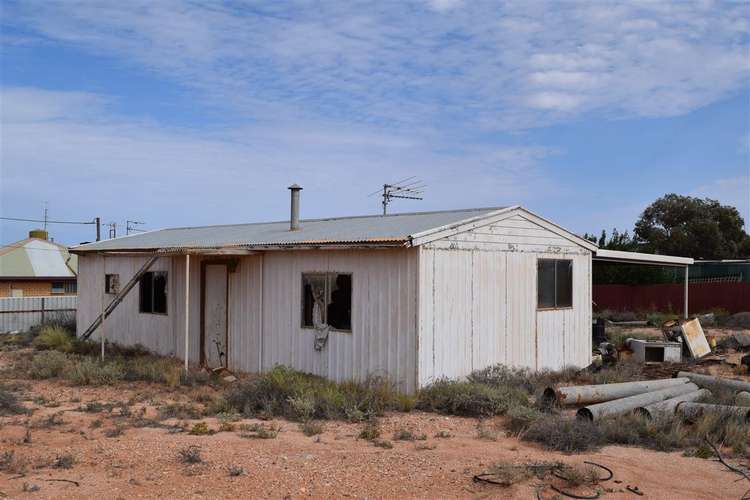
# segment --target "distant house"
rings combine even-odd
[[[479,368],[499,363],[536,369],[589,365],[592,354],[592,259],[685,265],[693,260],[600,250],[596,245],[519,206],[299,221],[299,187],[292,186],[292,210],[290,221],[165,229],[78,246],[71,250],[80,256],[78,335],[93,334],[123,344],[141,344],[154,351],[208,367],[253,372],[264,371],[281,364],[336,380],[361,379],[373,374],[386,375],[407,392],[441,377],[462,377]],[[107,316],[104,328],[96,328],[103,310]]]
[[[77,256],[69,252],[67,247],[48,240],[47,231],[34,230],[29,233],[29,238],[3,246],[0,250],[0,297],[19,297],[42,296],[73,295],[77,294]]]

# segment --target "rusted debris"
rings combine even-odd
[[[686,402],[693,402],[711,395],[711,391],[705,389],[701,389],[696,391],[680,395],[673,398],[636,408],[635,413],[650,419],[656,419],[673,415],[679,403]]]
[[[739,391],[735,396],[735,405],[739,406],[743,406],[750,407],[750,392],[746,391]]]
[[[750,423],[750,408],[727,405],[723,405],[691,402],[682,402],[677,405],[676,409],[676,413],[681,416],[684,420],[690,421],[694,421],[705,415],[714,415],[740,418]]]
[[[627,485],[626,488],[629,491],[639,496],[644,496],[644,493],[640,490],[638,486],[633,486]]]
[[[594,421],[604,417],[620,415],[650,404],[669,399],[684,394],[698,390],[698,386],[692,383],[687,383],[669,387],[654,391],[635,395],[611,401],[587,406],[578,410],[577,415],[578,418]]]
[[[699,320],[695,318],[692,320],[684,322],[681,326],[682,334],[689,351],[693,358],[700,358],[710,353],[711,349],[709,345]]]
[[[681,371],[677,373],[677,378],[687,378],[692,382],[698,385],[699,387],[711,389],[718,388],[735,392],[740,391],[746,391],[750,392],[750,382],[732,379],[711,376],[689,372]]]
[[[542,397],[542,401],[545,406],[560,405],[581,405],[605,402],[654,391],[668,387],[685,384],[690,381],[686,378],[678,378],[595,385],[561,387],[557,388],[551,387],[546,388]]]

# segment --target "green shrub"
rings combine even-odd
[[[506,427],[512,434],[518,434],[526,430],[528,427],[541,418],[544,418],[544,414],[537,410],[536,409],[522,406],[512,406],[506,413],[507,418]]]
[[[70,332],[59,326],[48,325],[41,328],[38,334],[32,343],[35,348],[41,350],[55,350],[60,352],[69,353],[73,351],[75,337]]]
[[[270,371],[247,381],[230,386],[223,397],[229,405],[241,411],[245,416],[265,418],[280,416],[299,421],[314,419],[339,419],[358,420],[380,414],[384,411],[398,408],[404,403],[397,391],[383,378],[374,377],[362,382],[346,382],[338,384],[318,376],[303,373],[284,366],[278,366]]]
[[[61,352],[55,351],[46,351],[34,355],[31,365],[30,372],[30,377],[38,379],[47,379],[61,376],[69,364],[69,360],[67,355]]]
[[[358,436],[361,439],[369,440],[371,441],[380,437],[381,433],[380,423],[375,419],[371,419],[371,420],[365,423]]]
[[[211,430],[205,422],[199,422],[195,423],[189,432],[190,435],[210,435],[215,434],[215,431]]]
[[[317,421],[310,420],[300,424],[300,429],[304,435],[309,437],[321,434],[325,431],[322,423]]]
[[[276,438],[281,430],[281,426],[277,424],[272,423],[267,425],[261,424],[244,424],[239,426],[240,431],[240,437],[254,439],[272,439]]]
[[[566,452],[580,452],[597,449],[603,444],[603,436],[596,424],[586,420],[556,416],[550,416],[546,418],[539,419],[532,423],[522,435],[522,440],[536,442],[548,449]]]
[[[196,419],[202,417],[200,410],[195,405],[180,403],[169,403],[169,404],[159,407],[158,410],[160,418],[164,419],[175,418],[183,420],[190,419]]]
[[[433,383],[419,391],[417,401],[417,408],[423,410],[456,415],[478,417],[485,417],[505,414],[511,406],[528,405],[528,395],[519,388],[502,385],[491,385],[469,381],[459,381],[443,379]]]
[[[178,361],[174,359],[149,355],[139,355],[132,358],[128,359],[123,363],[125,380],[164,383],[172,387],[180,385],[181,373],[183,369]]]
[[[66,365],[63,376],[76,385],[110,385],[125,378],[125,369],[119,361],[103,362],[89,358],[82,358]]]

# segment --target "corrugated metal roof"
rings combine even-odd
[[[393,245],[406,243],[412,235],[498,211],[500,207],[413,213],[380,216],[365,216],[302,220],[300,230],[289,231],[289,221],[164,229],[87,244],[75,247],[74,251],[139,251],[169,248],[209,248],[307,245],[356,244]]]
[[[75,277],[77,270],[77,257],[70,254],[65,246],[37,238],[29,238],[6,246],[0,254],[0,278],[8,278],[12,277],[19,278],[25,277],[32,278],[48,277],[52,278]]]

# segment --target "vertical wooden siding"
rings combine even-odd
[[[588,250],[518,215],[513,215],[507,219],[421,246],[419,262],[420,306],[419,342],[419,385],[443,376],[456,377],[464,376],[477,369],[499,363],[511,366],[558,369],[566,365],[586,366],[589,362],[591,353],[591,280],[591,255]],[[537,311],[537,258],[568,258],[574,260],[574,308],[549,311]]]
[[[235,272],[229,274],[229,338],[228,361],[229,369],[250,372],[265,370],[281,364],[336,380],[363,379],[370,375],[387,375],[405,390],[416,388],[416,357],[417,249],[366,251],[320,251],[272,252],[239,258]],[[138,313],[138,288],[133,289],[106,322],[105,331],[109,340],[128,345],[138,343],[158,353],[184,358],[184,325],[185,257],[168,257],[158,260],[152,269],[169,271],[167,316]],[[301,273],[315,271],[352,273],[352,333],[331,331],[326,348],[321,351],[314,351],[314,331],[301,328]],[[82,256],[80,260],[80,304],[78,312],[79,335],[101,311],[104,276],[101,256]],[[200,357],[200,257],[190,258],[190,361],[198,364]],[[145,257],[131,256],[106,257],[106,273],[119,273],[121,285],[126,283],[145,261]]]
[[[175,287],[175,273],[172,258],[166,257],[157,260],[153,265],[151,271],[168,271],[168,295],[167,314],[143,314],[139,312],[139,295],[137,285],[107,319],[104,326],[104,334],[107,339],[125,345],[139,344],[159,354],[168,355],[176,355],[175,335],[173,319],[176,313],[184,309],[176,300]],[[80,256],[79,261],[79,305],[77,313],[77,326],[79,336],[101,312],[103,302],[108,304],[115,296],[104,294],[104,274],[119,274],[122,287],[141,267],[148,257],[132,256]],[[103,329],[99,328],[91,338],[99,339]]]
[[[279,363],[339,381],[350,379],[363,379],[370,375],[387,375],[405,390],[413,390],[416,385],[416,317],[417,249],[402,250],[269,252],[264,255],[263,274],[263,369],[267,370]],[[313,347],[315,335],[313,330],[301,328],[301,276],[303,272],[330,272],[352,273],[352,333],[331,331],[325,349],[316,352]]]

